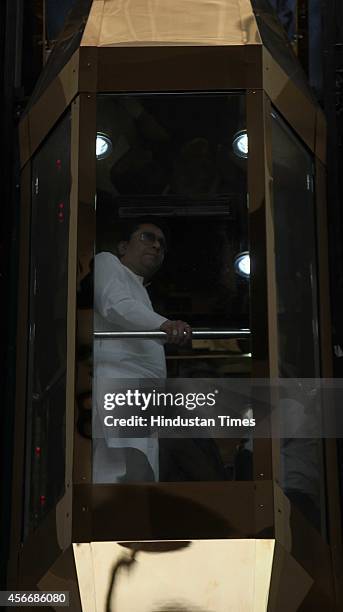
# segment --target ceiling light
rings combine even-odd
[[[247,158],[248,154],[248,140],[247,131],[245,130],[241,130],[235,134],[232,145],[233,147],[234,154],[241,158]]]
[[[107,157],[111,154],[112,150],[112,143],[110,139],[106,134],[98,132],[96,138],[96,157],[98,161]]]
[[[250,252],[246,251],[238,254],[235,259],[234,264],[235,269],[236,273],[245,278],[249,278],[250,276],[250,258],[249,253]]]

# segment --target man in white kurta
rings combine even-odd
[[[182,344],[190,338],[191,330],[188,324],[181,321],[170,321],[154,311],[144,283],[149,281],[163,263],[165,248],[165,238],[160,228],[150,223],[138,223],[126,240],[120,241],[118,245],[118,257],[109,252],[102,252],[95,256],[94,277],[94,331],[148,331],[161,330],[166,332],[168,342]],[[94,343],[94,388],[95,408],[103,400],[105,380],[112,379],[115,386],[115,380],[128,378],[141,379],[153,378],[165,380],[166,374],[166,367],[163,341],[156,339],[96,339]],[[118,482],[125,481],[128,473],[128,449],[134,449],[135,458],[143,469],[136,471],[137,479],[158,480],[158,441],[155,437],[145,438],[109,438],[97,419],[93,433],[93,482]]]

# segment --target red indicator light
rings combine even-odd
[[[61,160],[59,159],[56,160],[56,165],[57,169],[61,169]]]
[[[58,215],[59,218],[62,219],[64,218],[64,213],[63,212],[59,212]]]
[[[43,505],[41,506],[45,505],[46,501],[46,497],[45,495],[41,495],[39,499],[40,501],[40,505]]]
[[[58,206],[60,210],[61,209],[64,209],[64,203],[62,202],[60,202]]]
[[[41,447],[37,446],[36,448],[35,446],[35,454],[36,456],[40,456],[41,454]]]

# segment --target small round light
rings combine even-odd
[[[245,278],[249,278],[250,276],[250,259],[249,252],[247,251],[241,253],[236,256],[234,263],[236,273]]]
[[[246,130],[242,130],[238,132],[234,135],[232,147],[233,145],[233,150],[235,154],[236,155],[241,158],[245,158],[245,160],[248,156],[248,139],[247,132]]]
[[[107,157],[111,154],[112,150],[112,143],[109,137],[104,134],[99,132],[96,137],[96,157],[98,161]]]

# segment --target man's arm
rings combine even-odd
[[[135,330],[139,331],[158,330],[164,331],[167,335],[167,343],[183,345],[191,338],[191,327],[183,321],[171,321],[160,315],[147,305],[131,296],[126,276],[123,272],[121,264],[108,253],[103,253],[95,257],[94,307],[104,319],[123,330]]]

